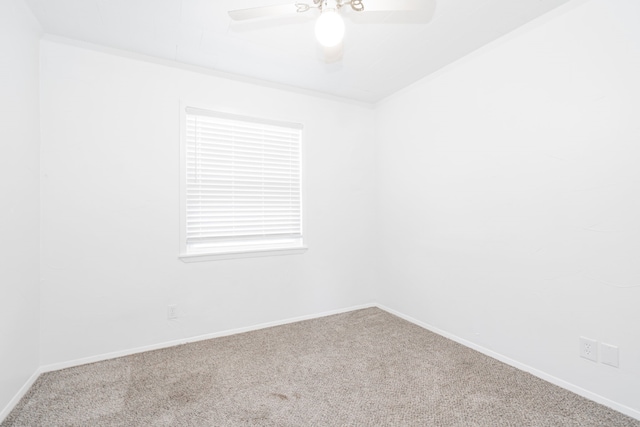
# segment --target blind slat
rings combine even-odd
[[[229,241],[230,242],[240,242],[248,240],[264,240],[287,239],[295,239],[303,237],[301,234],[284,234],[260,235],[251,234],[224,236],[210,237],[206,236],[202,236],[198,238],[193,239],[191,243],[196,244],[203,242],[208,243],[213,243]]]

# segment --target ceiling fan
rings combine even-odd
[[[325,48],[333,48],[340,45],[343,39],[345,31],[345,25],[341,13],[343,8],[349,8],[356,12],[404,11],[403,12],[434,10],[435,0],[309,0],[310,4],[300,1],[283,4],[228,11],[229,15],[234,21],[244,21],[263,18],[275,17],[292,13],[304,13],[316,10],[320,13],[315,25],[315,32],[318,42]]]

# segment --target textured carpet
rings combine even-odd
[[[534,377],[377,309],[366,309],[348,313],[145,353],[45,374],[40,377],[2,426],[408,426],[640,426],[640,422]]]

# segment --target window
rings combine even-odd
[[[181,258],[211,259],[262,255],[296,253],[303,251],[302,191],[301,124],[277,122],[191,108],[187,108],[185,118],[185,135],[182,150],[183,175],[182,196],[182,243]]]

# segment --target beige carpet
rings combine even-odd
[[[349,313],[166,349],[73,368],[42,375],[2,426],[407,426],[640,426],[640,422],[573,394],[377,309],[367,309]]]

